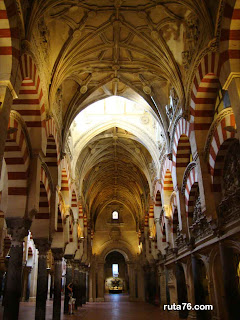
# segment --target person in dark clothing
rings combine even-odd
[[[70,282],[67,287],[69,300],[68,302],[69,314],[73,314],[73,307],[75,303],[75,300],[77,299],[73,298],[73,284],[74,283]]]

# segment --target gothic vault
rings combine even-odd
[[[3,300],[3,320],[18,320],[20,301],[35,301],[35,320],[45,320],[47,299],[53,304],[52,319],[61,320],[61,299],[64,298],[64,314],[69,312],[69,283],[73,283],[76,309],[88,302],[104,302],[107,293],[127,293],[130,301],[142,301],[156,305],[159,310],[159,317],[163,316],[167,305],[170,312],[178,318],[193,319],[238,320],[240,297],[240,150],[239,141],[240,111],[240,0],[0,0],[0,295]],[[200,309],[171,310],[173,303],[179,305],[204,306]]]

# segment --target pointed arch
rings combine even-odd
[[[19,115],[15,112],[11,110],[8,127],[10,132],[8,135],[5,146],[4,157],[6,164],[8,175],[8,201],[7,214],[17,215],[16,214],[23,216],[25,213],[27,198],[27,185],[30,157],[31,147],[29,143],[28,133],[23,121]]]
[[[57,167],[60,163],[60,147],[58,130],[56,126],[55,122],[53,118],[51,118],[46,121],[47,146],[46,151],[46,161],[45,159],[46,164],[50,167]]]
[[[187,180],[185,192],[185,196],[186,212],[187,216],[191,218],[193,217],[194,201],[195,197],[196,199],[196,195],[198,188],[198,178],[196,168],[195,166],[190,172]]]
[[[229,139],[233,139],[235,137],[235,133],[236,125],[235,118],[233,112],[231,108],[227,108],[221,112],[216,120],[213,124],[209,134],[208,140],[208,144],[206,147],[206,149],[208,153],[208,158],[212,180],[213,182],[213,176],[217,174],[217,170],[220,168],[216,168],[216,163],[217,157],[219,154],[220,149],[224,142]],[[226,130],[227,127],[231,127],[233,129],[230,131]],[[220,158],[218,158],[218,166],[220,163]],[[215,188],[214,186],[213,190],[217,189],[217,187]],[[225,146],[226,148],[226,143]]]
[[[15,4],[13,0],[0,0],[0,22],[1,20],[0,29],[0,67],[1,73],[5,77],[1,79],[15,83],[20,52],[20,34],[18,24],[18,20],[17,9]]]
[[[18,99],[13,100],[13,109],[17,111],[22,117],[27,127],[30,134],[31,141],[34,146],[43,148],[45,144],[46,140],[46,117],[44,101],[43,96],[43,92],[40,81],[40,77],[36,65],[30,55],[24,54],[20,60],[20,72],[21,84],[19,92]]]
[[[220,62],[219,71],[221,82],[224,84],[232,72],[240,72],[240,11],[240,0],[227,0],[224,9],[221,32],[219,50],[220,48]]]

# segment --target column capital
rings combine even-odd
[[[70,254],[64,254],[64,258],[65,258],[67,264],[70,263],[71,264],[74,258],[74,255]]]
[[[40,238],[36,239],[33,238],[34,243],[39,252],[39,256],[44,255],[42,256],[46,256],[48,251],[50,250],[50,246],[51,244],[49,240],[49,239],[44,238]]]
[[[63,255],[64,255],[64,251],[63,248],[51,248],[52,253],[55,261],[62,261]]]
[[[12,238],[11,246],[21,246],[24,238],[25,237],[27,236],[32,222],[30,219],[26,219],[19,217],[14,218],[10,217],[8,218],[6,218],[6,220],[8,231]]]

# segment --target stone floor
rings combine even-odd
[[[73,315],[62,315],[61,320],[71,319],[72,320],[76,319],[87,320],[149,320],[147,319],[156,320],[174,320],[179,319],[178,316],[171,315],[167,312],[160,312],[159,308],[152,305],[146,303],[134,302],[128,302],[128,296],[121,294],[113,294],[111,295],[106,295],[105,302],[93,303],[88,303],[81,308]],[[34,314],[35,304],[30,302],[21,303],[19,320],[34,320]],[[52,301],[47,301],[47,312],[46,320],[52,320]],[[2,319],[2,307],[0,307],[0,319]]]

